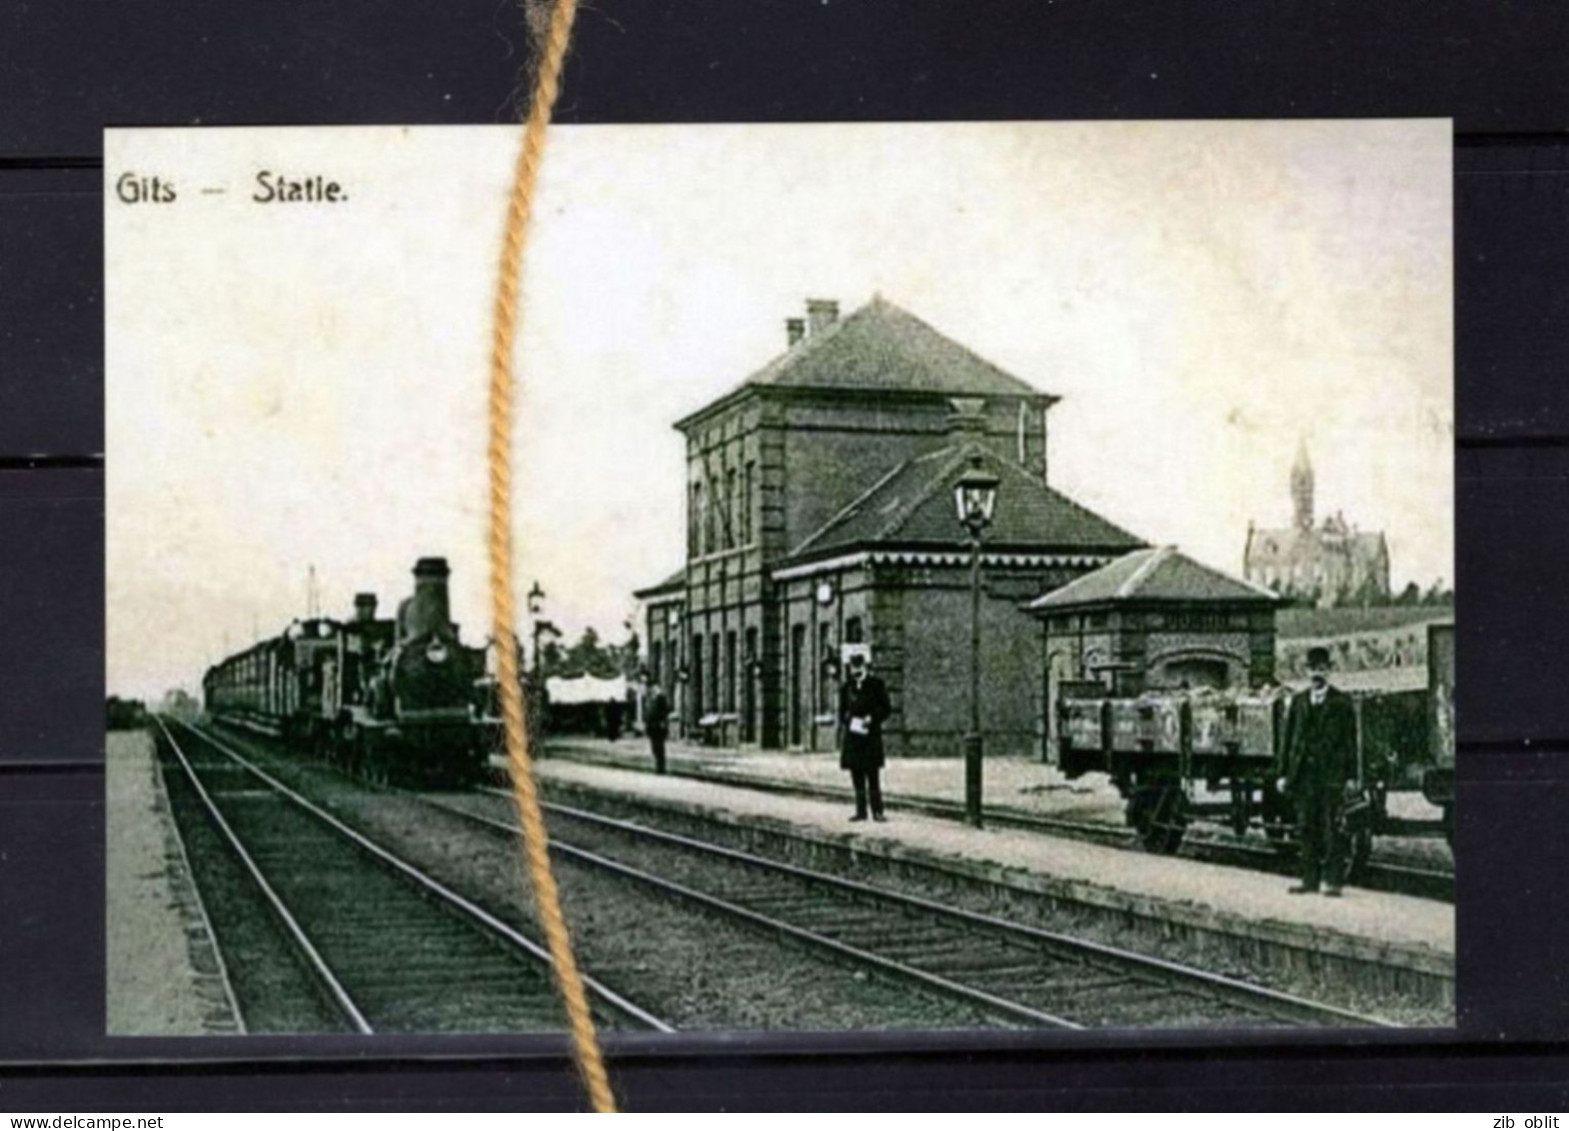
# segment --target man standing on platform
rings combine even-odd
[[[670,701],[661,684],[655,682],[650,686],[645,705],[645,730],[649,739],[657,773],[663,775],[666,771],[666,746],[671,710]]]
[[[1302,882],[1289,890],[1294,894],[1318,892],[1322,880],[1325,896],[1340,896],[1348,847],[1340,817],[1348,792],[1359,792],[1356,744],[1357,723],[1350,696],[1329,684],[1330,654],[1326,647],[1311,647],[1306,658],[1311,687],[1294,695],[1287,713],[1284,775],[1276,785],[1296,806]]]
[[[841,691],[839,715],[842,736],[841,767],[850,771],[855,794],[856,809],[851,821],[864,821],[868,814],[868,800],[872,818],[880,822],[885,820],[880,783],[880,771],[884,763],[882,740],[882,724],[892,712],[883,680],[869,673],[866,656],[858,652],[849,658],[849,677]]]

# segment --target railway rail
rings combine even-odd
[[[993,827],[1011,828],[1081,840],[1139,852],[1135,830],[1105,823],[1028,813],[1014,809],[987,807],[984,820]],[[1354,884],[1367,890],[1454,902],[1454,872],[1382,861],[1368,861],[1358,872]],[[1284,875],[1295,873],[1294,855],[1278,847],[1241,843],[1190,835],[1182,852],[1193,859]],[[850,790],[804,782],[785,782],[738,774],[671,766],[668,774],[783,794],[840,801],[851,799]],[[967,819],[962,803],[886,792],[884,796],[886,808],[959,821]],[[594,764],[620,764],[613,761],[570,751],[564,756]]]
[[[552,852],[681,901],[723,914],[863,969],[969,1004],[1006,1025],[1071,1029],[1160,1025],[1198,1027],[1300,1024],[1391,1028],[1391,1022],[1175,963],[966,910],[552,802],[545,806],[551,818]],[[516,824],[447,800],[425,796],[426,803],[511,838],[520,834]]]
[[[549,954],[540,944],[298,793],[216,737],[182,723],[171,724],[156,720],[172,755],[225,844],[250,877],[344,1029],[358,1033],[558,1029],[564,1024],[551,979]],[[674,1028],[593,977],[584,977],[601,1023],[670,1033]]]

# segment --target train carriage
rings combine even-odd
[[[475,690],[485,683],[485,649],[465,646],[448,610],[448,566],[443,558],[424,558],[414,566],[414,593],[400,604],[395,619],[377,619],[374,594],[357,594],[353,618],[341,621],[320,616],[294,622],[281,635],[260,642],[210,668],[202,682],[207,713],[214,720],[283,738],[294,749],[307,749],[369,779],[415,785],[459,785],[482,778],[496,735],[496,722]]]

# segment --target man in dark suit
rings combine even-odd
[[[653,683],[649,690],[645,706],[645,731],[649,739],[657,773],[662,774],[666,773],[665,750],[671,711],[670,701],[661,684]]]
[[[868,800],[872,818],[880,822],[885,820],[880,783],[880,771],[884,763],[881,726],[891,713],[887,690],[882,680],[869,672],[865,655],[857,654],[850,657],[848,678],[840,692],[839,718],[842,736],[841,767],[851,772],[857,807],[851,821],[864,821],[868,814]]]
[[[1284,775],[1276,785],[1296,806],[1302,882],[1289,890],[1294,894],[1318,892],[1322,880],[1326,896],[1340,896],[1348,847],[1340,816],[1348,793],[1359,792],[1357,756],[1357,722],[1350,696],[1329,684],[1330,654],[1327,648],[1313,646],[1306,657],[1311,687],[1294,695],[1287,713]]]

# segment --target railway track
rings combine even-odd
[[[228,850],[250,877],[340,1025],[353,1032],[519,1031],[563,1028],[564,1022],[552,982],[548,952],[538,943],[390,850],[340,821],[220,740],[183,724],[171,725],[156,721],[172,755]],[[600,1023],[609,1026],[671,1032],[672,1027],[594,978],[584,976]]]
[[[548,804],[553,853],[672,898],[716,912],[873,973],[960,1001],[1012,1026],[1057,1028],[1312,1025],[1386,1027],[1386,1021],[1144,955],[953,907],[558,804]],[[520,833],[516,825],[466,806],[426,796],[424,802],[513,839]]]
[[[1104,823],[1028,813],[1014,809],[987,807],[984,820],[993,827],[1010,828],[1070,838],[1140,852],[1134,830]],[[1369,890],[1454,902],[1454,872],[1372,860],[1356,874],[1354,885]],[[1199,837],[1190,832],[1181,851],[1185,857],[1283,875],[1295,874],[1293,854],[1280,848]],[[713,770],[701,770],[672,766],[668,774],[769,792],[837,801],[852,800],[850,790],[804,782],[784,782]],[[886,808],[959,821],[966,820],[963,804],[939,799],[884,793]],[[619,765],[616,761],[568,753],[564,756],[592,764]]]

